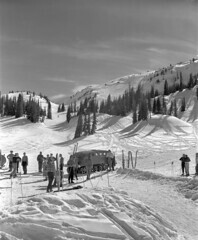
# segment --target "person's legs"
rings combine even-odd
[[[189,176],[189,162],[186,162],[185,164],[185,168],[186,176]]]
[[[182,171],[182,175],[184,175],[185,163],[186,162],[182,162],[181,165]]]
[[[54,177],[54,173],[52,172],[48,172],[48,181],[47,192],[53,191],[52,190],[52,184]]]

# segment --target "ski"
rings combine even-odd
[[[60,159],[58,153],[56,155],[56,174],[55,178],[56,176],[56,180],[58,187],[58,191],[60,191]]]

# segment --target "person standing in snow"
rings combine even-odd
[[[7,155],[7,156],[9,163],[9,172],[13,171],[12,170],[12,163],[14,155],[12,150],[11,149],[10,154]]]
[[[52,154],[51,154],[47,161],[47,171],[48,181],[47,192],[52,192],[52,185],[55,175],[55,167],[54,158]]]
[[[43,161],[43,173],[44,181],[48,180],[47,179],[47,163],[49,158],[49,154],[48,153],[46,159],[44,156]]]
[[[106,155],[108,165],[108,169],[107,170],[111,171],[113,169],[112,165],[113,161],[113,157],[114,157],[111,151],[112,150],[108,150],[107,154]]]
[[[41,172],[42,172],[43,162],[44,157],[43,156],[41,151],[40,153],[37,157],[38,165],[38,171]]]
[[[22,165],[24,174],[27,174],[28,158],[28,157],[24,151],[24,153],[22,159]]]
[[[14,153],[16,154],[13,156],[12,169],[12,173],[11,171],[10,177],[15,177],[13,178],[17,177],[17,171],[18,173],[17,168],[17,166],[21,160],[21,158],[20,158],[18,153]]]
[[[75,183],[73,182],[74,176],[74,171],[75,163],[73,155],[72,157],[71,155],[67,163],[68,180],[69,183]]]
[[[179,159],[181,162],[182,176],[184,176],[184,169],[187,177],[188,175],[189,177],[189,165],[190,159],[186,154],[182,154],[184,155]]]

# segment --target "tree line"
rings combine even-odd
[[[36,95],[34,94],[29,96],[29,100],[25,101],[23,97],[23,94],[19,93],[17,99],[16,97],[10,98],[9,95],[4,96],[0,97],[0,112],[1,116],[15,116],[15,118],[19,118],[25,115],[27,119],[34,123],[41,121],[43,122],[45,118],[46,117],[52,120],[51,103],[47,96],[42,96],[47,102],[48,108],[46,112],[46,108],[43,109],[40,104],[39,100],[35,100],[34,96]]]

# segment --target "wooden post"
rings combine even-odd
[[[134,168],[136,168],[137,164],[137,156],[138,150],[136,150],[136,155],[135,159]]]
[[[130,151],[128,151],[128,167],[129,169],[130,161]]]
[[[125,167],[125,163],[124,154],[124,150],[122,150],[122,162],[123,170]]]

